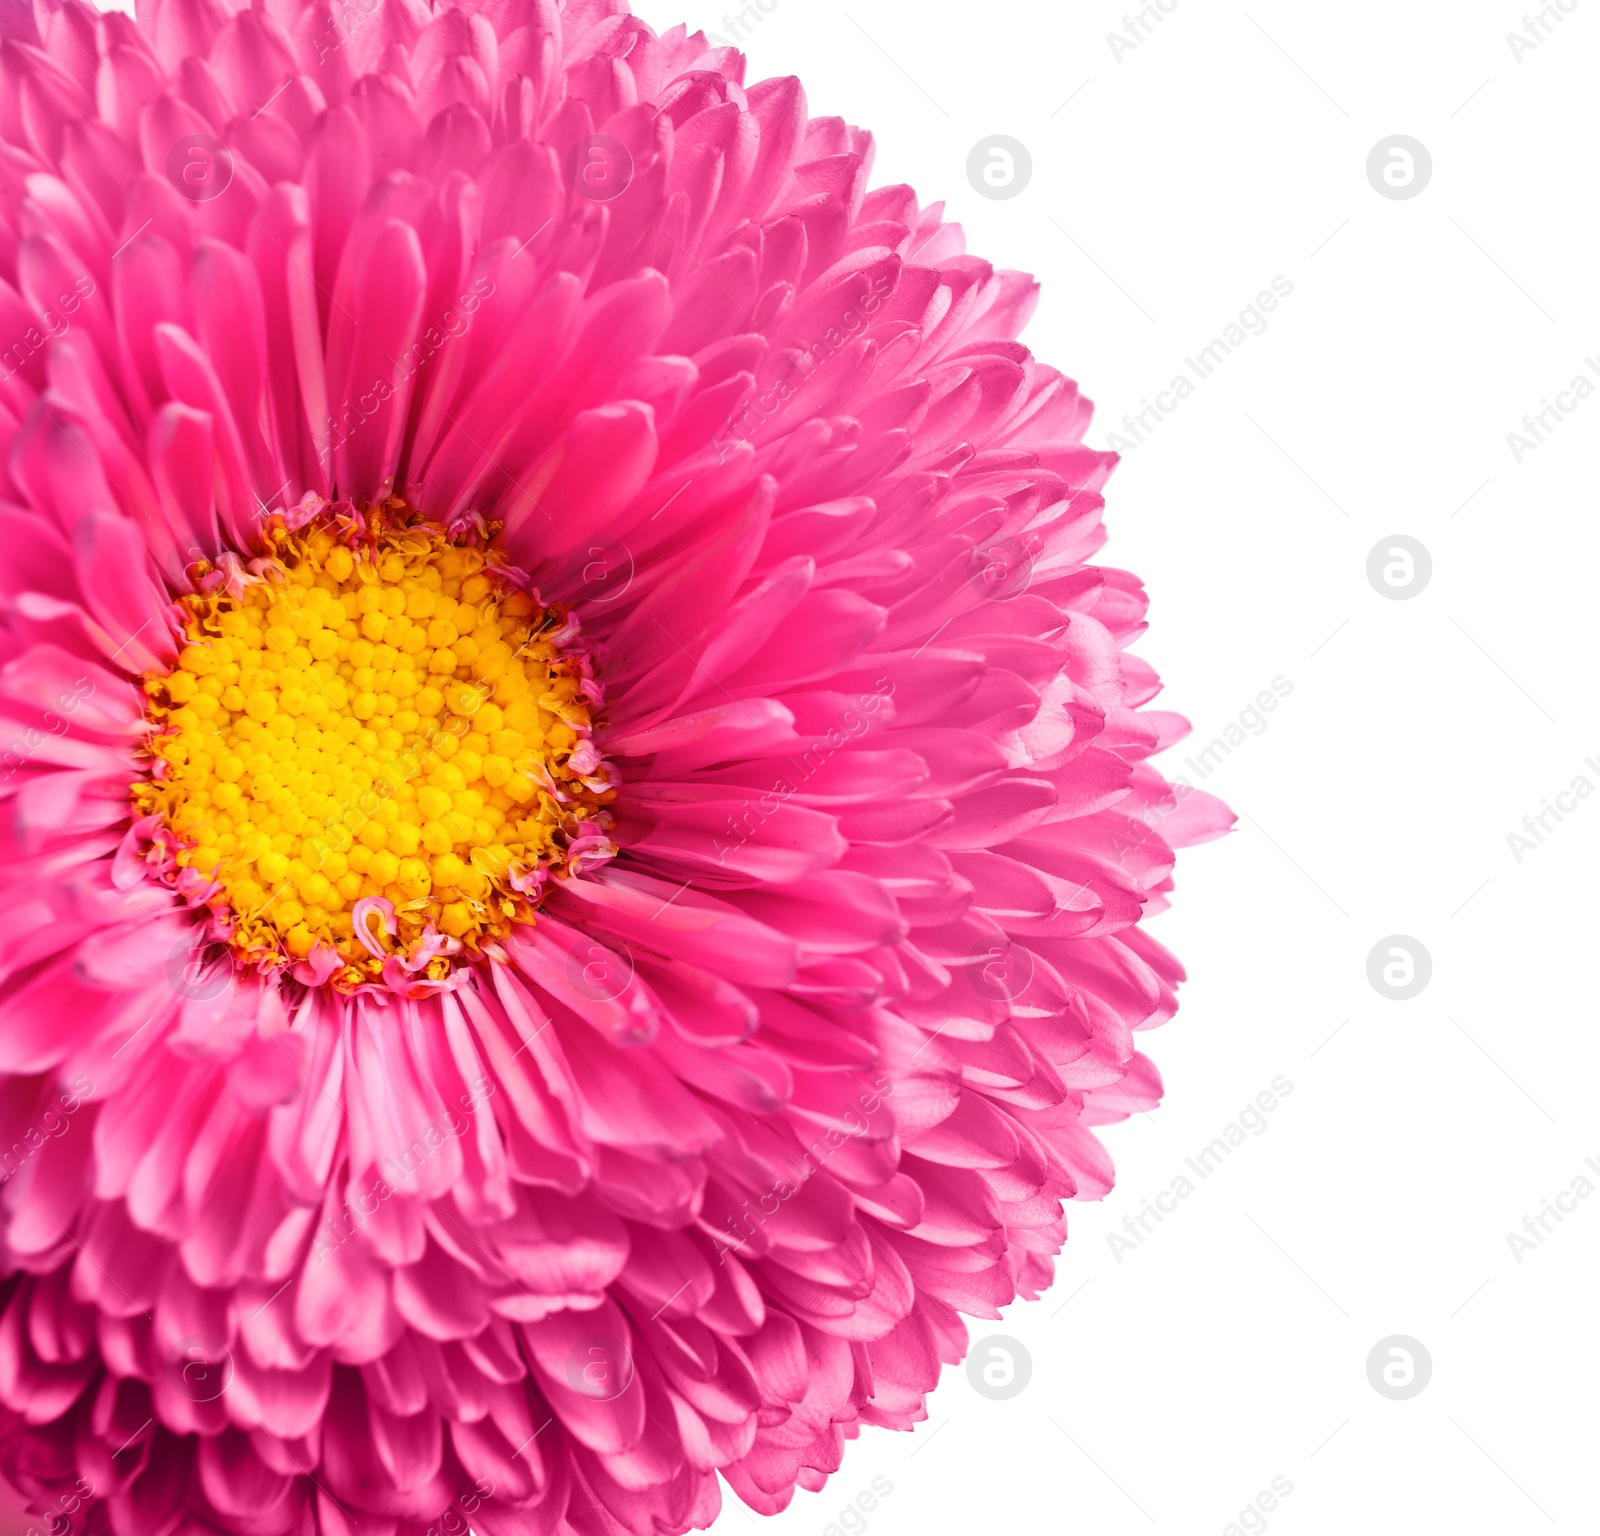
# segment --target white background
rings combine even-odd
[[[1251,1526],[1278,1533],[1595,1531],[1598,1192],[1517,1263],[1506,1236],[1600,1158],[1590,865],[1600,847],[1600,794],[1516,863],[1506,836],[1600,756],[1593,615],[1596,397],[1517,463],[1506,436],[1598,353],[1595,72],[1600,60],[1600,0],[1579,0],[1554,35],[1516,59],[1506,39],[1526,13],[1517,3],[1177,4],[1137,47],[1112,55],[1123,3],[779,0],[746,34],[751,78],[798,73],[815,115],[840,114],[877,134],[876,184],[907,181],[965,225],[971,250],[1043,280],[1043,304],[1025,339],[1097,401],[1097,445],[1280,273],[1294,294],[1124,461],[1108,487],[1109,560],[1146,578],[1152,625],[1141,646],[1196,729],[1169,774],[1282,675],[1292,694],[1204,783],[1240,812],[1237,834],[1180,859],[1176,907],[1152,927],[1191,970],[1178,1019],[1145,1041],[1168,1084],[1163,1108],[1106,1133],[1120,1178],[1104,1204],[1069,1207],[1070,1236],[1052,1293],[972,1332],[1020,1339],[1033,1359],[1027,1390],[994,1403],[949,1371],[914,1436],[867,1430],[822,1495],[801,1494],[769,1531],[819,1533],[880,1473],[895,1490],[866,1520],[873,1534],[1221,1532],[1278,1475],[1294,1492]],[[1223,1166],[1119,1264],[1106,1238],[1280,1073],[1295,1089]],[[1368,951],[1392,933],[1418,938],[1434,961],[1431,984],[1411,1002],[1380,998],[1365,976]],[[1433,180],[1414,200],[1380,198],[1365,175],[1369,150],[1398,132],[1428,147]],[[1435,568],[1420,596],[1387,601],[1366,580],[1368,551],[1393,533],[1421,540]],[[979,197],[965,174],[972,145],[999,133],[1030,150],[1032,183],[1007,202]],[[1434,1374],[1418,1397],[1388,1401],[1367,1382],[1368,1351],[1395,1333],[1423,1342]],[[644,0],[643,15],[732,35],[721,11]],[[754,1521],[730,1499],[719,1533]]]
[[[877,183],[907,181],[965,225],[972,251],[1042,278],[1045,297],[1026,340],[1098,402],[1097,445],[1280,274],[1294,294],[1125,460],[1110,484],[1108,561],[1141,573],[1154,598],[1146,654],[1197,734],[1167,765],[1225,797],[1241,815],[1236,835],[1182,858],[1176,908],[1153,927],[1191,970],[1179,1019],[1146,1040],[1168,1083],[1163,1108],[1107,1132],[1119,1185],[1104,1204],[1075,1206],[1054,1291],[972,1331],[1020,1340],[1033,1361],[1027,1389],[995,1403],[949,1371],[915,1436],[867,1430],[825,1491],[762,1523],[731,1499],[717,1531],[822,1532],[879,1475],[894,1489],[865,1521],[875,1536],[974,1532],[1222,1533],[1276,1476],[1294,1492],[1241,1529],[1292,1533],[1595,1530],[1598,1194],[1517,1262],[1506,1236],[1600,1158],[1589,864],[1600,849],[1600,796],[1516,862],[1506,836],[1600,757],[1593,665],[1595,398],[1517,463],[1506,436],[1600,352],[1594,290],[1600,0],[1585,0],[1519,62],[1506,39],[1526,15],[1518,3],[1252,0],[1250,11],[1180,0],[1135,48],[1112,51],[1129,9],[1117,3],[772,0],[744,21],[750,78],[800,74],[815,115],[838,114],[877,132]],[[1280,1074],[1294,1090],[1227,1162],[1120,1263],[1106,1239]],[[1413,1001],[1388,1001],[1367,982],[1368,951],[1390,934],[1414,935],[1432,955],[1432,982]],[[993,133],[1017,138],[1032,154],[1032,183],[1014,200],[985,200],[966,179],[968,152]],[[1434,562],[1430,586],[1409,601],[1387,601],[1366,580],[1368,551],[1394,533],[1421,540]],[[1414,200],[1380,198],[1364,169],[1375,143],[1398,132],[1428,147],[1433,179]],[[1395,1333],[1421,1341],[1434,1368],[1422,1394],[1396,1403],[1368,1385],[1368,1352]],[[1293,684],[1285,703],[1204,781],[1180,760],[1225,730],[1277,676]],[[639,0],[650,22],[733,33],[722,11]]]

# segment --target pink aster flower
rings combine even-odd
[[[1174,848],[1223,831],[1227,812],[1150,766],[1184,723],[1152,709],[1139,582],[1092,563],[1111,457],[1082,445],[1090,405],[1018,342],[1035,285],[965,254],[960,232],[903,186],[868,190],[871,140],[836,119],[810,120],[796,81],[742,84],[742,58],[680,28],[658,38],[618,0],[322,3],[153,0],[137,21],[64,0],[0,11],[0,911],[0,1466],[48,1515],[116,1536],[449,1531],[654,1536],[710,1523],[723,1481],[760,1512],[821,1484],[862,1424],[910,1428],[966,1326],[1047,1285],[1068,1199],[1104,1195],[1112,1170],[1092,1128],[1156,1102],[1160,1082],[1133,1036],[1170,1016],[1179,968],[1140,924],[1167,901]]]

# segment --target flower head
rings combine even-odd
[[[821,1484],[861,1425],[909,1428],[976,1318],[1047,1285],[1068,1199],[1103,1195],[1112,1170],[1091,1128],[1156,1102],[1160,1082],[1133,1035],[1171,1015],[1178,967],[1140,924],[1165,904],[1175,847],[1222,832],[1228,813],[1148,762],[1184,730],[1128,647],[1144,626],[1139,582],[1094,563],[1109,456],[1083,446],[1090,405],[1017,342],[1035,285],[965,254],[960,232],[903,186],[869,190],[870,140],[837,120],[810,120],[796,81],[743,85],[743,59],[679,28],[658,38],[618,0],[322,3],[156,0],[134,20],[65,0],[0,13],[0,1116],[0,1467],[45,1510],[121,1536],[455,1531],[656,1536],[710,1523],[723,1481],[761,1512]]]

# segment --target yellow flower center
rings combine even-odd
[[[133,790],[136,812],[171,831],[172,861],[203,891],[223,937],[242,960],[267,966],[304,961],[345,989],[378,981],[390,956],[415,962],[419,978],[442,980],[456,955],[531,920],[548,876],[569,874],[575,849],[609,856],[611,782],[590,741],[592,685],[585,686],[586,661],[553,638],[568,622],[517,585],[495,550],[462,545],[394,500],[366,514],[325,512],[295,533],[276,520],[264,532],[271,555],[252,564],[250,577],[181,599],[187,640],[171,673],[146,679],[154,771]]]

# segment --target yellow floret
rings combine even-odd
[[[261,879],[270,885],[275,885],[283,880],[288,873],[289,861],[282,853],[270,851],[260,856],[256,864]]]
[[[391,851],[385,849],[374,852],[368,871],[369,880],[380,886],[387,886],[393,883],[398,874],[400,863],[399,857]]]

